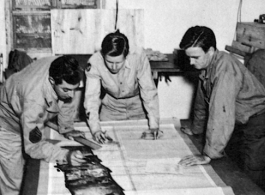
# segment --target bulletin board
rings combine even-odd
[[[115,28],[116,10],[86,9],[81,9],[77,10],[67,9],[55,10],[51,10],[52,47],[54,54],[92,54],[96,51],[100,49],[101,43],[104,37],[110,32],[114,32]],[[144,11],[140,9],[135,10],[131,9],[129,10],[119,10],[118,18],[117,23],[117,28],[128,37],[130,46],[130,50],[134,50],[137,47],[144,47]]]
[[[14,47],[18,49],[21,48],[26,50],[31,49],[38,49],[51,48],[51,27],[50,22],[51,18],[49,13],[42,13],[40,14],[18,14],[13,16],[14,22]]]

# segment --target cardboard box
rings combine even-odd
[[[246,46],[259,48],[264,49],[265,49],[265,24],[256,23],[252,22],[239,22],[241,23],[237,23],[236,34],[236,41],[241,43],[241,44]]]

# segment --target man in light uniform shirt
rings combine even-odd
[[[20,190],[24,169],[25,160],[23,157],[24,153],[34,159],[41,159],[50,162],[68,162],[72,164],[78,164],[84,162],[80,151],[69,152],[69,151],[53,144],[48,141],[45,136],[45,131],[50,130],[45,124],[51,120],[55,120],[60,133],[66,136],[77,136],[82,135],[82,132],[74,131],[73,122],[75,111],[73,105],[69,103],[74,96],[75,90],[79,87],[80,79],[79,66],[77,61],[70,57],[63,56],[59,57],[52,57],[40,59],[30,64],[21,71],[10,76],[0,90],[0,183],[0,195],[18,195]]]
[[[93,55],[89,60],[89,66],[86,72],[87,84],[86,82],[85,101],[84,106],[86,110],[88,123],[92,133],[96,140],[103,143],[106,137],[101,128],[99,121],[142,119],[147,118],[150,129],[156,137],[159,127],[159,107],[157,89],[152,78],[150,64],[142,48],[134,52],[129,52],[129,43],[127,37],[118,31],[117,32],[108,34],[104,39],[102,43],[101,50]],[[103,88],[105,94],[103,100],[99,99]]]

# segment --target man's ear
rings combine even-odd
[[[212,46],[208,49],[208,53],[212,56],[214,54],[215,50]]]
[[[49,82],[50,80],[51,85],[55,85],[55,82],[53,78],[51,77],[49,77]]]

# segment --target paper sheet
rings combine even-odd
[[[146,173],[152,173],[169,174],[179,174],[183,175],[183,167],[179,165],[178,164],[179,160],[180,162],[180,158],[167,158],[169,159],[164,159],[148,160],[147,163],[145,170]]]
[[[159,127],[165,134],[160,140],[146,140],[140,139],[141,135],[148,127],[146,124],[138,123],[129,124],[119,122],[118,125],[112,123],[103,127],[113,139],[120,143],[115,145],[105,145],[100,149],[93,152],[102,160],[102,164],[110,169],[113,178],[125,191],[125,195],[160,195],[164,194],[171,195],[196,195],[200,194],[207,195],[213,194],[218,195],[233,195],[233,190],[222,182],[222,188],[216,184],[212,178],[218,177],[214,171],[208,173],[204,167],[210,167],[210,165],[185,167],[179,166],[178,163],[184,156],[192,154],[191,150],[175,128],[173,123],[163,124]],[[50,194],[57,195],[65,191],[58,191],[52,188],[63,185],[64,181],[63,177],[57,173],[51,173],[55,179],[51,183]],[[85,130],[87,126],[77,128]],[[57,171],[54,167],[52,172]]]

